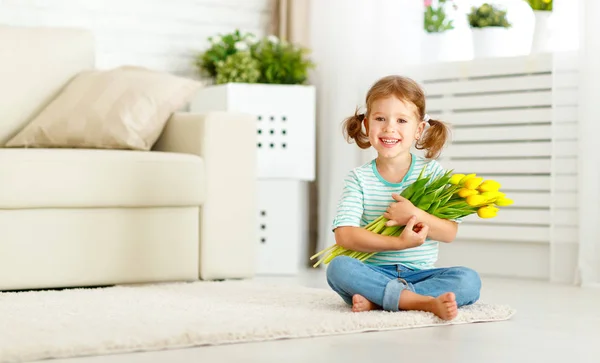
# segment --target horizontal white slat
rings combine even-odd
[[[550,204],[553,208],[568,209],[574,209],[578,207],[578,192],[570,192],[554,191],[549,198]]]
[[[506,225],[481,225],[472,223],[461,225],[459,228],[457,239],[465,239],[487,241],[485,240],[498,241],[522,241],[548,243],[550,242],[550,232],[552,229],[552,237],[553,241],[564,243],[573,243],[577,238],[577,228],[568,226],[558,226],[551,229],[549,226],[528,226]]]
[[[513,200],[514,204],[509,207],[505,207],[506,210],[514,208],[516,209],[523,208],[551,208],[549,207],[564,209],[572,209],[577,207],[577,195],[574,193],[566,193],[556,192],[551,194],[550,192],[529,192],[517,191],[519,192],[508,191],[504,188],[500,189],[505,193],[507,197]]]
[[[500,108],[552,106],[552,91],[540,91],[538,92],[518,92],[506,94],[463,96],[436,98],[429,100],[427,105],[428,109],[439,111],[448,110]]]
[[[577,143],[574,141],[558,141],[553,144],[550,142],[534,142],[512,143],[489,143],[484,146],[480,144],[453,144],[447,147],[443,153],[443,157],[470,157],[474,156],[483,157],[536,157],[556,155],[563,156],[577,156]]]
[[[550,125],[528,125],[526,126],[502,126],[486,127],[462,128],[453,130],[452,135],[452,142],[458,142],[473,141],[477,142],[486,141],[507,141],[530,140],[550,140],[552,136],[552,129]]]
[[[403,73],[408,75],[422,82],[444,79],[475,77],[483,77],[546,72],[551,72],[553,69],[553,62],[550,54],[533,54],[526,56],[491,58],[453,62],[447,62],[432,64],[425,67],[421,66],[403,67]]]
[[[563,123],[557,123],[553,124],[552,131],[554,140],[578,140],[578,122],[565,122]]]
[[[555,175],[550,181],[551,190],[555,193],[561,194],[570,193],[575,193],[579,190],[578,181],[578,175]]]
[[[483,145],[479,144],[451,144],[442,154],[447,157],[470,157],[474,156],[493,157],[523,157],[550,156],[552,150],[550,142],[525,142],[521,143],[491,143]]]
[[[550,227],[546,226],[507,226],[485,225],[465,224],[460,226],[457,236],[457,239],[464,239],[479,240],[483,241],[487,240],[498,241],[522,241],[548,243],[550,238]]]
[[[576,116],[571,117],[573,111],[569,109],[569,111],[559,111],[556,108],[554,114],[552,108],[549,107],[545,108],[540,108],[496,110],[482,111],[456,112],[449,112],[437,113],[431,112],[431,117],[445,121],[453,125],[478,125],[531,123],[550,123],[553,119],[563,115],[567,115],[569,120],[575,120]],[[428,103],[427,108],[433,110]]]
[[[573,244],[575,245],[579,243],[578,228],[577,226],[555,226],[550,228],[550,244],[560,244],[562,245],[567,244]]]
[[[538,174],[551,173],[553,169],[563,174],[573,174],[577,173],[577,162],[575,158],[569,157],[556,158],[552,162],[550,158],[540,159],[530,159],[526,158],[512,159],[492,159],[444,160],[444,164],[447,169],[453,169],[455,173],[462,173],[467,174],[471,173],[482,174]]]
[[[574,209],[556,209],[552,210],[548,209],[525,209],[505,208],[501,208],[496,217],[489,219],[482,219],[474,218],[464,223],[473,224],[503,224],[526,225],[538,224],[547,225],[555,224],[558,226],[578,226],[578,212]]]
[[[533,192],[510,192],[506,191],[506,196],[514,200],[514,204],[510,207],[515,208],[549,208],[551,204],[550,193],[548,192],[535,193]]]
[[[568,106],[564,105],[554,105],[552,111],[552,123],[574,122],[580,118],[578,114],[579,110],[578,106],[572,105]]]
[[[572,175],[577,174],[578,170],[577,159],[576,157],[568,156],[558,155],[554,158],[552,167],[555,175],[561,174]]]
[[[555,226],[550,229],[551,235],[551,241],[561,243],[577,243],[579,239],[578,232],[578,228],[574,226]]]
[[[500,183],[503,191],[512,191],[516,190],[526,193],[529,191],[544,191],[549,192],[552,188],[556,194],[573,194],[573,192],[577,191],[577,175],[559,176],[552,177],[544,175],[509,176],[505,175],[494,175],[478,174],[485,179],[493,179]],[[544,204],[541,206],[548,206],[548,204]],[[511,194],[518,193],[516,192],[511,192]]]
[[[578,156],[578,145],[576,141],[568,140],[555,140],[552,152],[553,156],[558,157],[574,157]]]
[[[571,88],[577,88],[579,85],[579,72],[572,70],[568,71],[554,71],[552,74],[552,89]]]
[[[550,123],[575,122],[578,118],[578,106],[565,106],[553,105],[552,107],[513,109],[489,110],[465,111],[429,112],[433,118],[442,120],[451,124],[459,126],[468,125],[482,125],[532,123]],[[434,110],[427,104],[428,110]]]
[[[551,212],[550,219],[552,224],[559,226],[579,226],[578,219],[579,221],[578,209],[553,208]]]
[[[552,89],[553,79],[552,74],[541,74],[539,75],[528,75],[487,79],[474,79],[461,80],[454,82],[446,82],[427,84],[424,87],[427,96],[447,95],[471,93],[512,91],[517,91],[539,89]]]
[[[471,173],[482,174],[486,173],[495,174],[507,173],[512,174],[521,174],[534,173],[538,174],[545,173],[550,173],[551,169],[551,160],[549,159],[518,159],[508,160],[504,159],[496,160],[458,160],[444,161],[444,166],[448,169],[453,169],[455,173],[462,173],[466,174]]]
[[[550,253],[550,244],[523,242],[477,241],[464,240],[459,238],[450,244],[440,243],[439,261],[437,265],[441,267],[460,266],[468,266],[474,269],[483,276],[498,276],[524,278],[547,279],[549,275]]]
[[[550,176],[537,175],[533,176],[492,176],[481,174],[480,176],[486,179],[493,179],[500,183],[503,190],[537,191],[549,191],[551,187],[551,180]]]
[[[552,99],[554,106],[577,106],[579,103],[579,93],[578,89],[568,88],[561,89],[554,89]]]
[[[476,224],[480,223],[497,224],[514,224],[518,225],[525,224],[540,224],[549,225],[551,218],[550,209],[536,210],[501,208],[496,217],[489,219],[476,219],[470,223]]]

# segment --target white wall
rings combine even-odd
[[[579,235],[580,242],[579,265],[582,284],[600,287],[600,227],[598,221],[600,221],[600,193],[598,189],[600,182],[600,157],[598,153],[598,135],[600,131],[600,126],[598,122],[598,95],[600,95],[600,71],[598,67],[600,60],[600,43],[598,36],[600,25],[595,18],[600,10],[600,3],[596,0],[579,0],[582,11],[580,24],[582,33],[580,41],[582,46],[581,53],[580,90],[579,137],[580,143],[578,152],[583,156],[579,158],[579,171],[580,175],[578,187],[579,193],[579,224],[580,228]]]
[[[407,34],[419,34],[423,26],[423,13],[422,2],[414,0],[311,0],[309,21],[312,58],[318,65],[312,81],[318,87],[317,114],[318,191],[319,195],[318,218],[318,251],[334,243],[331,226],[342,190],[344,178],[351,169],[361,164],[368,156],[354,144],[348,144],[342,134],[343,119],[353,114],[357,106],[363,106],[368,88],[380,77],[394,73],[402,73],[403,66],[420,62],[420,37]]]
[[[75,27],[90,29],[95,33],[97,45],[97,67],[108,68],[126,64],[137,65],[184,75],[193,75],[195,71],[193,67],[194,55],[208,46],[207,37],[220,33],[230,32],[236,28],[254,33],[258,36],[265,34],[269,20],[270,0],[70,0],[0,0],[0,24],[24,26]]]

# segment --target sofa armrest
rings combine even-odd
[[[258,233],[258,215],[256,198],[257,192],[257,176],[256,129],[253,118],[249,115],[227,112],[212,112],[205,114],[183,113],[173,113],[153,150],[194,154],[203,158],[205,166],[206,198],[200,210],[200,265],[199,278],[206,280],[234,278],[254,277]]]

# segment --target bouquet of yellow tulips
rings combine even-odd
[[[452,174],[452,170],[432,180],[431,176],[424,177],[422,171],[417,180],[403,191],[401,195],[412,202],[415,206],[439,218],[446,219],[457,219],[476,213],[481,218],[494,218],[501,207],[510,205],[514,202],[500,191],[501,185],[492,179],[486,180],[474,174]],[[323,255],[312,267],[316,267],[322,263],[328,264],[335,256],[346,255],[365,262],[376,253],[360,252],[348,250],[335,244],[312,256],[311,260]],[[363,228],[378,234],[390,236],[399,236],[406,226],[386,226],[387,218],[380,216]]]

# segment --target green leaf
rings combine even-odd
[[[443,201],[439,199],[433,203],[427,210],[428,213],[431,214],[435,213],[435,212],[441,203]]]

